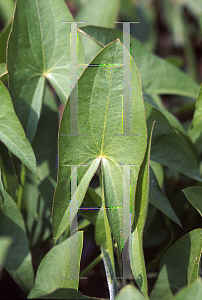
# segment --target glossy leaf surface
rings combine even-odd
[[[179,291],[183,287],[192,283],[198,278],[199,264],[202,248],[202,229],[197,229],[185,235],[174,244],[166,253],[163,258],[161,262],[159,275],[155,285],[152,291],[150,296],[151,300],[166,299],[164,300],[172,299],[174,294]]]
[[[100,52],[92,62],[92,67],[87,68],[78,83],[78,132],[81,136],[68,136],[70,133],[70,101],[68,101],[63,114],[59,134],[59,169],[58,180],[54,199],[53,212],[53,219],[54,237],[56,240],[68,226],[70,221],[70,179],[71,169],[70,165],[77,165],[78,179],[78,207],[80,207],[91,179],[101,161],[102,168],[105,204],[107,208],[116,208],[111,210],[107,209],[107,213],[110,227],[118,243],[119,250],[121,250],[122,238],[122,209],[123,187],[123,165],[127,164],[131,165],[131,190],[132,213],[134,210],[134,195],[138,171],[143,159],[146,148],[146,125],[143,102],[140,83],[136,66],[129,53],[125,52],[129,63],[131,58],[131,132],[135,136],[122,136],[122,52],[127,51],[122,45],[118,39],[109,45]]]
[[[79,266],[83,244],[83,232],[78,232],[78,254],[74,253],[74,255],[70,258],[70,250],[71,237],[66,240],[60,244],[52,248],[47,254],[42,261],[38,269],[35,282],[35,285],[27,298],[38,298],[51,293],[58,289],[63,288],[67,288],[78,289],[79,279],[72,279],[70,272],[70,259],[72,263],[78,263],[78,269],[79,271]]]
[[[9,87],[15,110],[22,124],[28,138],[32,142],[35,134],[41,110],[42,103],[46,78],[47,78],[56,91],[64,105],[65,104],[70,92],[70,25],[61,21],[74,21],[73,18],[63,0],[53,1],[55,0],[38,0],[34,1],[30,0],[18,0],[16,7],[13,24],[8,46],[8,57]],[[84,53],[80,38],[78,40],[78,63],[84,63]],[[79,68],[80,75],[84,68]]]
[[[36,161],[34,153],[30,144],[26,137],[23,129],[20,122],[15,113],[10,96],[5,86],[0,81],[0,100],[1,104],[0,109],[0,139],[12,153],[20,159],[30,170],[34,175],[38,176],[38,173],[36,165]]]

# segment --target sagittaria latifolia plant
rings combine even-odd
[[[202,299],[201,268],[202,232],[201,226],[202,200],[201,154],[202,150],[202,88],[189,76],[172,63],[153,54],[134,36],[130,36],[130,52],[125,46],[122,31],[115,28],[118,14],[124,6],[123,1],[91,0],[86,4],[81,1],[75,1],[80,8],[74,19],[63,0],[17,0],[10,20],[0,34],[0,139],[0,259],[2,282],[8,278],[18,284],[20,297],[63,299],[96,299],[89,296],[122,300],[126,298],[131,299]],[[187,126],[181,123],[172,112],[164,107],[161,95],[168,95],[172,101],[176,95],[189,100],[192,105],[187,109],[194,109]],[[74,71],[72,61],[72,23],[78,21],[76,58],[78,83],[73,89],[71,78]],[[125,110],[124,75],[130,79],[128,102],[130,119],[127,135],[124,130]],[[95,269],[94,281],[104,294],[92,294],[88,282]],[[123,250],[128,246],[127,267],[132,276],[130,280],[123,276],[124,260]],[[78,103],[75,116],[71,104],[73,97]],[[109,292],[98,274],[105,274]],[[131,15],[131,1],[127,1],[126,11]],[[84,251],[90,253],[90,261],[86,264]],[[89,239],[93,243],[96,254],[91,253]],[[8,5],[3,4],[5,21]],[[124,68],[123,57],[130,69]],[[89,289],[84,292],[84,280]],[[3,289],[2,298],[9,294]],[[62,110],[62,116],[58,123],[58,117]],[[85,26],[79,21],[88,21]]]

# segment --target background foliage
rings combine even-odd
[[[16,297],[64,299],[93,299],[88,297],[127,299],[202,299],[201,271],[202,227],[201,217],[202,213],[202,87],[202,5],[200,0],[181,0],[174,1],[164,0],[67,0],[30,0],[24,1],[0,0],[0,164],[0,298]],[[100,208],[107,207],[115,208],[122,206],[123,170],[118,164],[136,164],[140,166],[131,167],[131,199],[132,211],[131,258],[132,280],[116,279],[121,276],[120,267],[122,240],[122,209],[106,210]],[[61,21],[87,21],[78,25],[78,85],[78,130],[80,134],[89,133],[87,137],[66,137],[69,132],[70,107],[68,99],[70,92],[70,25]],[[127,58],[131,63],[131,133],[140,133],[141,138],[133,137],[124,138],[113,134],[121,133],[122,69],[85,67],[89,64],[122,64],[122,50],[127,54]],[[78,171],[78,205],[86,210],[78,209],[78,255],[71,257],[72,262],[79,265],[79,276],[89,278],[66,280],[70,273],[70,243],[73,238],[70,234],[70,186],[71,172],[70,167],[62,168],[63,164],[87,164]],[[131,24],[131,53],[122,47],[123,37],[122,26],[114,21],[139,21],[139,24]],[[92,207],[101,209],[95,210],[87,209]]]

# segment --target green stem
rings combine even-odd
[[[94,268],[102,259],[103,258],[103,254],[101,253],[98,257],[93,260],[83,271],[80,275],[80,277],[85,277],[88,273],[88,272]]]
[[[21,210],[22,204],[22,200],[24,187],[26,176],[26,168],[24,164],[22,164],[22,166],[20,178],[21,184],[19,184],[19,188],[18,192],[17,203],[18,209]]]

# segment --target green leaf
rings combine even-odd
[[[131,55],[135,61],[139,72],[143,90],[150,94],[173,94],[187,96],[191,97],[196,98],[199,89],[198,84],[193,81],[190,77],[168,62],[149,52],[143,44],[133,37],[131,37]],[[104,46],[108,44],[118,38],[122,41],[123,39],[123,34],[120,30],[99,27],[91,26],[86,26],[79,29],[81,33],[81,30]]]
[[[2,19],[4,23],[7,23],[12,16],[14,11],[14,7],[15,5],[14,0],[4,1],[6,0],[0,0],[0,14]]]
[[[202,187],[198,186],[195,186],[187,188],[181,191],[183,191],[183,192],[186,196],[188,200],[195,208],[199,213],[202,217]]]
[[[96,218],[98,213],[98,210],[94,210],[94,208],[100,208],[102,200],[100,196],[91,188],[89,187],[83,200],[83,201],[79,210],[80,215],[81,215],[89,221],[94,225],[95,225]],[[82,211],[81,209],[82,207]]]
[[[201,84],[199,93],[196,101],[196,105],[194,114],[192,124],[195,127],[202,119],[202,84]]]
[[[154,205],[157,208],[164,214],[173,221],[177,224],[182,228],[182,225],[176,214],[173,209],[169,201],[164,193],[160,187],[157,180],[155,175],[152,169],[150,167],[150,178],[149,195],[149,199],[150,203]]]
[[[118,12],[119,12],[120,0],[109,0],[111,1],[105,0],[100,1],[98,0],[90,0],[82,7],[76,16],[76,21],[83,21],[87,22],[88,25],[93,25],[105,27],[115,27],[115,21],[117,20]],[[94,58],[101,49],[100,45],[99,45],[95,42],[84,35],[81,35],[81,36],[85,51],[85,62],[88,63]],[[79,24],[77,25],[83,25],[81,24],[83,23]]]
[[[134,221],[132,229],[131,238],[131,268],[137,284],[144,296],[148,299],[147,283],[147,279],[145,265],[143,249],[143,232],[148,206],[148,200],[149,178],[149,168],[150,154],[151,140],[154,123],[151,127],[150,125],[147,131],[151,133],[148,136],[148,143],[147,148],[143,162],[141,166],[138,178],[135,197],[135,214]]]
[[[128,284],[129,285],[124,286],[121,290],[117,297],[116,296],[116,300],[123,300],[127,299],[134,300],[144,300],[145,298],[140,292],[137,288],[132,285]]]
[[[156,162],[152,161],[150,161],[150,166],[152,169],[154,173],[158,183],[160,187],[162,187],[164,180],[164,171],[162,165]]]
[[[151,293],[150,298],[151,300],[166,299],[164,300],[172,299],[174,294],[178,291],[185,286],[190,284],[194,282],[198,277],[199,265],[201,255],[202,245],[202,229],[197,229],[192,231],[185,235],[176,242],[166,253],[163,258],[161,262],[159,275],[155,285]]]
[[[110,296],[110,300],[114,300],[116,296],[118,293],[118,288],[116,280],[116,274],[115,274],[113,266],[109,255],[107,251],[106,251],[104,246],[101,246],[101,251],[103,255],[103,258],[104,264],[107,280],[109,291]]]
[[[53,292],[52,293],[45,296],[41,296],[40,299],[72,299],[89,300],[100,300],[99,298],[91,297],[90,297],[83,295],[78,291],[74,289],[66,288],[60,288],[62,289],[58,289]]]
[[[29,169],[34,175],[38,177],[38,173],[36,165],[36,161],[34,153],[30,144],[26,137],[22,127],[14,111],[11,99],[9,94],[5,86],[0,82],[0,100],[1,104],[0,109],[0,139],[12,153],[18,157]]]
[[[57,239],[68,226],[70,222],[70,177],[71,173],[69,165],[77,165],[78,179],[78,207],[80,207],[90,181],[100,163],[102,167],[104,194],[106,208],[112,208],[114,209],[107,209],[107,215],[110,227],[117,241],[119,249],[121,252],[122,240],[122,209],[123,187],[123,165],[131,164],[131,191],[132,221],[134,217],[134,198],[136,182],[139,169],[142,162],[146,148],[146,125],[143,102],[140,83],[137,69],[135,64],[126,49],[122,45],[118,39],[109,45],[100,52],[92,62],[92,67],[86,69],[80,78],[78,84],[78,133],[81,135],[69,136],[70,128],[70,101],[68,101],[63,114],[60,126],[59,135],[59,169],[57,186],[54,199],[53,210],[53,220],[54,238]],[[122,136],[122,58],[123,50],[127,56],[128,61],[131,61],[131,133],[136,136]]]
[[[11,30],[11,26],[12,20],[10,20],[6,25],[2,31],[1,30],[0,37],[0,46],[1,44],[0,51],[0,63],[6,63],[6,53],[8,38]]]
[[[173,299],[174,300],[193,300],[191,299],[197,300],[201,300],[202,296],[202,284],[201,279],[197,279],[194,283],[189,286],[186,287],[179,291]]]
[[[34,284],[34,273],[32,265],[31,253],[30,253],[27,241],[25,225],[21,214],[18,209],[16,204],[6,191],[4,191],[5,195],[5,200],[3,204],[0,209],[0,236],[8,236],[13,240],[6,257],[5,261],[4,266],[7,271],[20,287],[27,293],[31,290]]]
[[[63,0],[53,1],[55,0],[38,0],[34,1],[30,0],[18,0],[17,2],[13,24],[8,46],[8,59],[9,87],[15,110],[25,130],[28,139],[32,142],[35,134],[41,110],[42,102],[44,91],[45,82],[47,78],[56,91],[63,103],[65,104],[70,92],[70,24],[62,23],[62,21],[74,21],[73,18]],[[78,37],[78,63],[84,63],[84,55],[83,48],[80,37]],[[79,68],[79,76],[83,69]]]
[[[173,129],[172,127],[162,113],[151,106],[145,102],[145,110],[148,123],[152,122],[156,120],[152,139],[151,154],[151,160],[155,161],[161,164],[173,169],[199,181],[202,181],[202,179],[199,172],[199,168],[198,164],[197,159],[189,146],[191,142],[189,139],[189,145],[186,141],[184,135],[181,135],[181,133]],[[185,137],[188,139],[188,136]]]
[[[3,236],[5,237],[0,237],[0,267],[1,269],[4,264],[8,250],[12,243],[12,238],[8,237],[7,237]]]
[[[72,237],[69,238],[60,244],[52,248],[46,255],[42,261],[38,269],[37,273],[34,287],[28,296],[28,298],[38,298],[51,293],[57,289],[64,288],[70,288],[78,290],[79,278],[72,279],[70,272],[70,259],[72,263],[78,263],[78,271],[79,269],[79,265],[83,244],[83,232],[77,232],[78,236],[78,254],[76,253],[70,258],[70,245]],[[78,274],[79,277],[79,271]]]
[[[32,145],[36,158],[39,175],[41,180],[45,178],[55,169],[57,149],[58,126],[58,111],[55,99],[54,98],[49,87],[46,85],[45,89],[44,98],[44,103],[42,107],[41,115],[39,121],[38,126],[35,137],[33,141]]]

